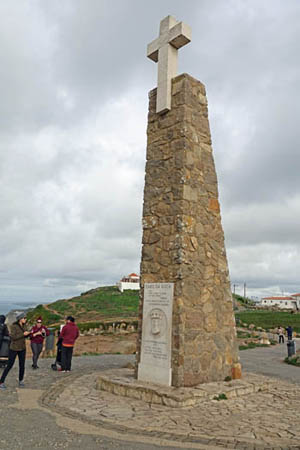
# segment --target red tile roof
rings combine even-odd
[[[281,301],[288,300],[293,300],[293,298],[291,297],[277,297],[273,296],[275,297],[265,297],[261,299],[266,300],[283,300]]]

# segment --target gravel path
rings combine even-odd
[[[50,368],[53,359],[39,359],[39,369],[34,372],[31,368],[31,360],[26,361],[25,389],[17,389],[17,363],[8,375],[6,381],[7,391],[0,391],[1,416],[0,425],[0,450],[64,449],[109,450],[144,450],[159,449],[163,446],[140,442],[137,438],[135,442],[128,442],[118,439],[114,436],[108,438],[104,436],[93,434],[93,430],[79,422],[74,424],[67,420],[62,420],[46,409],[39,406],[34,400],[35,392],[38,396],[62,379],[62,377],[69,375],[53,371]],[[134,362],[134,355],[104,355],[94,356],[74,357],[72,363],[72,376],[76,376],[89,371],[121,367],[130,362]],[[171,447],[177,450],[183,447]]]
[[[148,450],[168,447],[177,450],[184,448],[212,449],[221,447],[203,446],[200,442],[194,445],[182,442],[175,445],[170,442],[156,440],[149,443],[149,439],[143,439],[138,430],[132,441],[122,439],[122,436],[113,433],[109,435],[102,430],[70,417],[63,416],[50,409],[41,406],[40,398],[51,388],[56,387],[64,377],[69,377],[70,382],[87,373],[114,368],[123,367],[130,362],[134,362],[134,355],[103,355],[95,356],[74,357],[71,375],[52,371],[50,367],[53,359],[44,359],[39,361],[40,370],[32,371],[30,359],[26,362],[25,389],[17,390],[17,363],[6,379],[7,390],[0,393],[1,414],[0,429],[0,450],[63,449],[81,449],[92,450],[96,449],[113,450]],[[300,377],[300,368],[287,365],[282,362],[287,353],[286,344],[280,346],[247,350],[240,353],[243,370],[274,377],[295,383],[299,383]],[[234,447],[237,448],[255,448],[251,447]],[[203,419],[199,418],[200,424]]]
[[[300,368],[282,362],[287,355],[287,343],[263,348],[257,348],[249,350],[240,351],[240,356],[243,369],[248,372],[251,372],[274,377],[287,381],[295,383],[300,383]],[[300,338],[296,342],[296,348],[300,348]]]

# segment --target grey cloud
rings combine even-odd
[[[232,279],[247,280],[254,290],[258,285],[263,289],[281,284],[289,287],[297,285],[299,252],[297,225],[299,221],[299,136],[297,95],[299,81],[300,3],[296,0],[283,3],[279,0],[205,1],[154,0],[150,3],[121,0],[59,1],[29,2],[17,6],[3,1],[0,6],[1,38],[0,105],[0,250],[1,298],[51,299],[73,295],[85,286],[112,283],[128,272],[139,271],[141,239],[141,217],[147,118],[147,92],[156,85],[156,65],[145,57],[146,45],[157,36],[160,20],[169,13],[190,24],[193,32],[192,43],[180,51],[179,72],[187,72],[205,83],[208,95],[210,120],[230,269]]]

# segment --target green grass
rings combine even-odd
[[[69,313],[73,312],[73,308],[71,304],[70,305],[70,300],[59,300],[51,304],[51,309],[55,310],[56,311],[62,315],[66,315]]]
[[[89,312],[95,312],[100,314],[105,317],[128,317],[137,315],[139,299],[139,292],[129,290],[122,293],[115,287],[103,287],[95,292],[75,298],[69,300],[68,309],[66,308],[65,304],[60,304],[61,301],[51,305],[55,310],[57,305],[60,308],[65,308],[65,311],[71,311],[75,316],[75,313],[79,314]]]
[[[251,306],[250,307],[255,305],[255,303],[254,301],[246,297],[245,299],[244,297],[237,294],[232,294],[233,298],[241,305],[247,307]]]
[[[37,317],[41,316],[46,326],[59,321],[64,317],[60,315],[48,310],[42,305],[39,305],[27,313],[27,317],[30,323],[35,321]]]
[[[258,347],[269,347],[269,345],[267,344],[262,344],[251,342],[246,345],[241,345],[239,346],[239,350],[243,350],[252,349]]]
[[[247,332],[242,332],[244,331],[237,330],[237,336],[238,338],[242,338],[246,339],[247,338],[251,338],[251,334]]]
[[[247,311],[238,312],[234,315],[244,323],[248,324],[254,324],[256,328],[259,327],[266,329],[277,328],[279,325],[285,328],[290,324],[294,330],[299,333],[300,331],[300,314],[291,314],[290,312],[276,311],[262,311],[253,310]]]
[[[295,357],[291,358],[287,357],[284,359],[285,363],[300,367],[300,362],[298,358],[299,357]]]

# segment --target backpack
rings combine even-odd
[[[10,338],[8,334],[7,326],[6,325],[1,323],[0,326],[0,356],[7,356],[8,354],[10,343]]]

